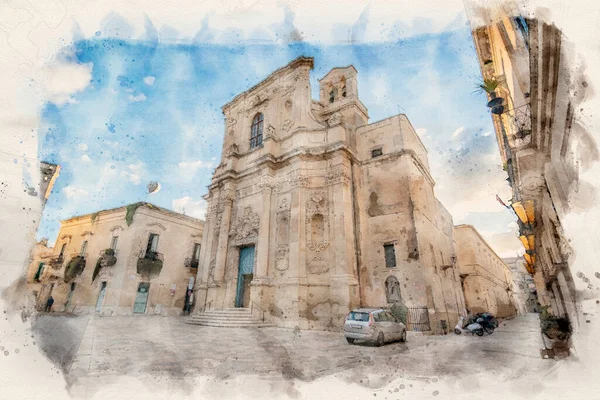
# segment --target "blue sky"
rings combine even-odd
[[[337,66],[354,65],[358,71],[359,95],[368,109],[372,122],[400,113],[406,113],[427,147],[433,175],[437,182],[436,194],[454,216],[455,223],[470,223],[476,226],[501,254],[512,255],[519,247],[514,236],[514,217],[496,202],[495,194],[508,199],[509,195],[484,94],[473,92],[480,75],[469,29],[465,28],[438,34],[422,35],[388,43],[370,44],[318,45],[306,43],[238,45],[161,43],[149,33],[146,40],[105,39],[100,31],[91,39],[79,40],[62,52],[57,59],[73,71],[72,80],[89,79],[74,96],[53,99],[44,105],[39,129],[41,159],[62,165],[62,171],[46,207],[37,238],[48,237],[53,244],[61,219],[143,200],[201,218],[205,208],[202,197],[220,157],[223,129],[221,106],[296,57],[302,55],[315,57],[315,67],[311,77],[313,98],[318,98],[318,79]],[[145,186],[151,181],[160,181],[161,191],[148,196]]]

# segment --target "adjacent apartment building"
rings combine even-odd
[[[486,89],[500,152],[513,192],[510,206],[517,212],[521,240],[525,249],[525,266],[534,279],[540,304],[550,306],[552,314],[569,318],[575,328],[578,324],[575,286],[569,264],[571,248],[563,233],[561,222],[569,211],[569,195],[579,189],[579,174],[599,158],[593,138],[577,118],[578,105],[584,100],[587,84],[582,76],[571,75],[573,55],[571,48],[557,27],[539,20],[521,16],[518,9],[512,9],[508,4],[484,6],[476,2],[467,2],[467,11]]]
[[[50,295],[55,299],[53,310],[71,312],[76,314],[97,313],[104,315],[156,314],[167,315],[181,315],[188,300],[188,288],[192,288],[198,265],[203,227],[203,221],[146,203],[136,203],[127,206],[75,217],[61,221],[61,227],[53,248],[47,248],[44,243],[39,243],[35,250],[36,256],[27,277],[30,290],[35,292],[38,309],[43,309]]]
[[[310,72],[313,67],[313,57],[299,57],[223,106],[225,129],[221,161],[214,173],[207,197],[208,208],[197,279],[198,308],[217,310],[239,307],[265,311],[270,321],[278,325],[306,329],[340,329],[348,312],[357,306],[386,307],[402,301],[415,312],[422,330],[442,332],[455,325],[464,303],[453,244],[453,223],[450,214],[436,198],[426,150],[406,116],[397,115],[369,124],[368,110],[358,96],[357,71],[353,66],[333,69],[319,80],[319,100],[311,99]]]
[[[497,317],[502,318],[515,316],[517,312],[512,293],[512,275],[510,269],[494,251],[473,226],[469,225],[459,225],[454,227],[454,236],[456,241],[459,270],[467,308],[471,313],[489,312]]]

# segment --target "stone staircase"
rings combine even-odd
[[[250,308],[227,308],[229,309],[217,310],[211,310],[202,312],[188,317],[185,322],[189,324],[216,327],[243,328],[256,328],[276,326],[276,325],[264,322],[258,317],[252,314]]]

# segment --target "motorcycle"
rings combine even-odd
[[[496,318],[492,315],[486,312],[478,314],[475,315],[475,319],[482,327],[486,333],[490,334],[494,332],[494,329],[498,327],[498,322]]]
[[[464,318],[460,316],[460,318],[454,329],[455,334],[459,335],[463,333],[463,332],[467,333],[471,333],[472,335],[483,336],[484,332],[484,329],[482,325],[476,321],[469,320],[465,327],[464,322]]]

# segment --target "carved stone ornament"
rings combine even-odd
[[[288,132],[291,128],[293,125],[293,121],[289,119],[288,119],[284,121],[282,125],[282,130],[286,132]]]
[[[307,210],[306,214],[307,220],[307,224],[314,214],[321,214],[325,219],[327,215],[327,206],[324,193],[322,192],[314,192],[310,198],[307,204]]]
[[[272,139],[276,141],[279,139],[276,133],[276,132],[275,128],[271,125],[270,124],[267,128],[267,132],[264,140]]]
[[[335,184],[340,183],[350,184],[351,182],[351,178],[350,174],[343,170],[339,169],[338,169],[327,174],[326,179],[327,185]]]
[[[308,182],[309,178],[303,175],[302,175],[300,171],[293,171],[288,175],[287,179],[291,187],[299,186],[304,187],[308,186]]]
[[[308,265],[308,269],[309,273],[317,275],[325,274],[329,271],[329,267],[322,256],[318,255],[311,259],[311,260]]]
[[[278,207],[278,212],[282,212],[289,211],[290,209],[290,205],[287,200],[287,198],[283,197]]]
[[[276,259],[276,269],[283,272],[289,268],[289,245],[285,244],[284,244],[277,246]]]
[[[228,128],[233,128],[237,122],[236,119],[232,118],[227,118],[226,124]]]
[[[232,236],[233,234],[235,240],[239,241],[258,236],[260,221],[258,214],[254,213],[250,207],[246,207],[243,214],[237,218],[230,233]]]
[[[342,122],[343,118],[343,117],[340,113],[336,112],[331,116],[327,122],[329,126],[333,126],[338,125]]]
[[[276,187],[277,183],[276,179],[270,176],[264,175],[266,176],[261,176],[261,180],[258,185],[260,189],[266,189],[264,188],[272,189]]]
[[[233,143],[227,148],[226,153],[226,157],[230,157],[238,155],[239,151],[239,148],[237,144]]]

